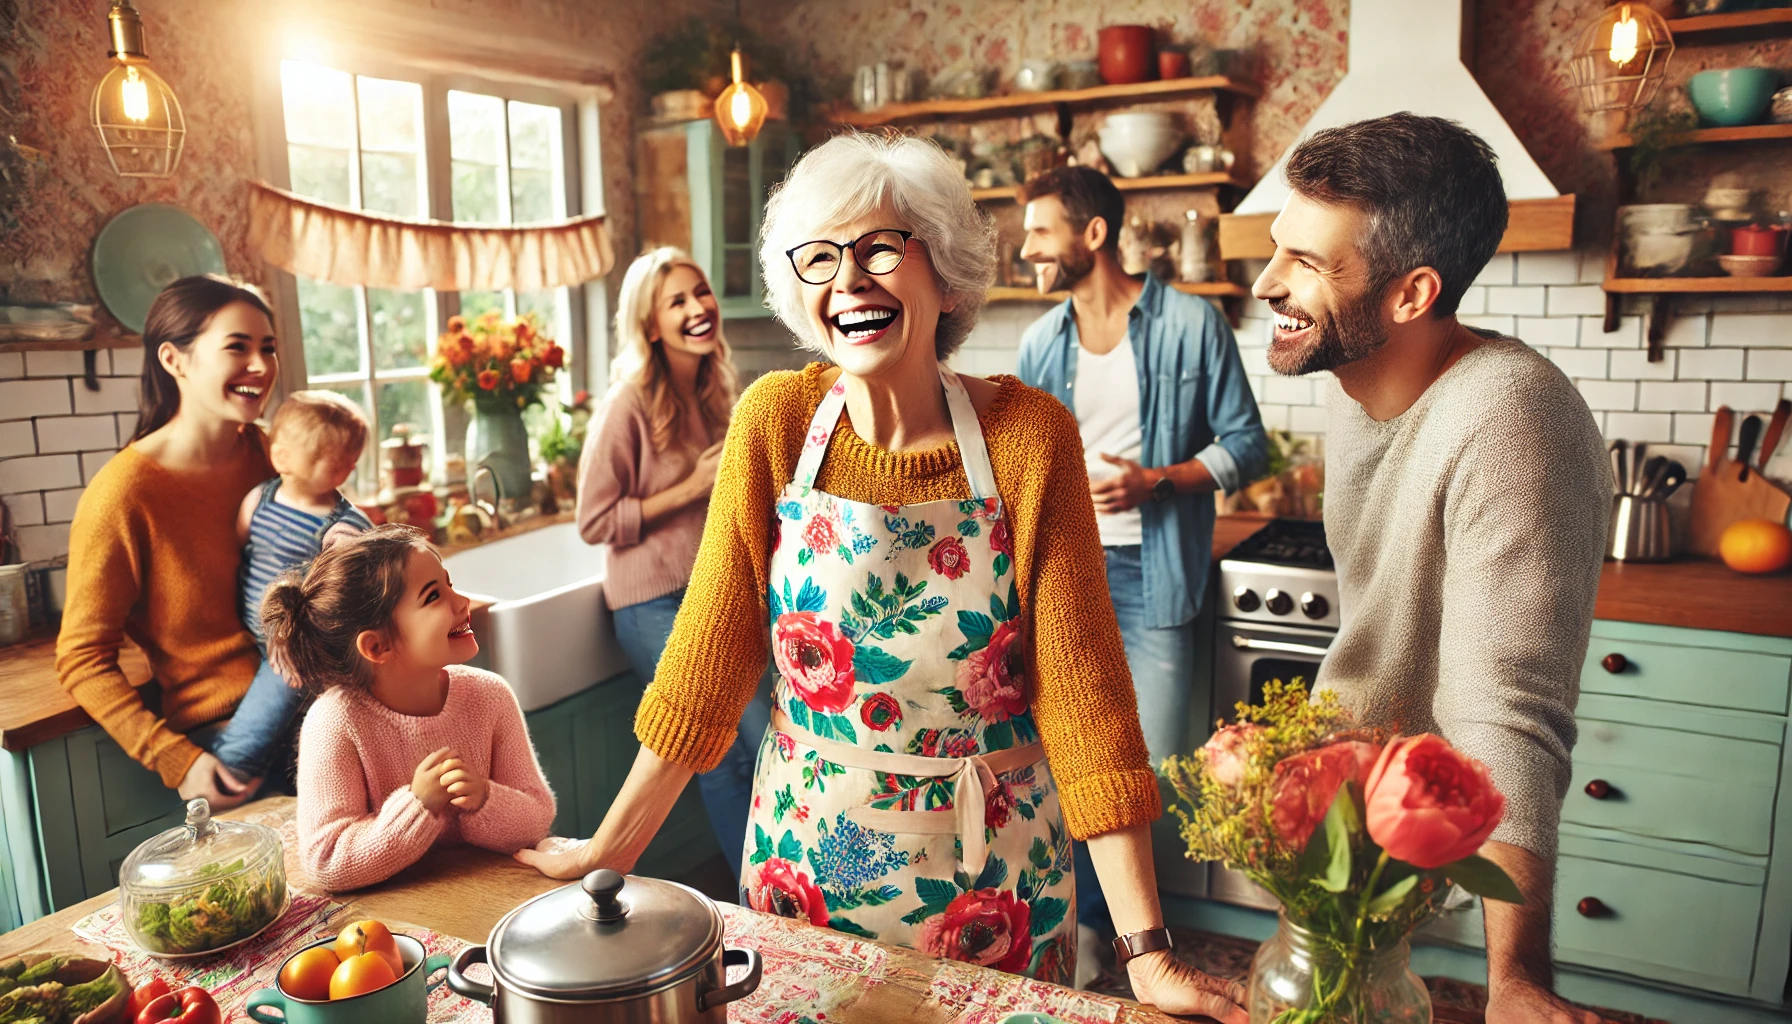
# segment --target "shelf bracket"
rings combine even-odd
[[[88,348],[83,353],[84,370],[83,375],[83,382],[86,390],[98,392],[101,386],[98,379],[97,370],[97,361],[98,353],[96,349]]]
[[[1652,296],[1647,333],[1647,362],[1658,363],[1664,360],[1663,349],[1666,331],[1672,315],[1671,296],[1663,294]]]
[[[1068,103],[1057,103],[1055,107],[1058,134],[1061,143],[1069,150],[1072,146],[1072,134],[1074,123],[1074,116]]]
[[[1621,313],[1621,299],[1618,294],[1607,292],[1604,297],[1603,333],[1612,333],[1617,331],[1620,325]]]

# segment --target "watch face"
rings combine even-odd
[[[1152,497],[1159,502],[1167,500],[1175,494],[1174,482],[1166,475],[1155,483],[1152,489]]]

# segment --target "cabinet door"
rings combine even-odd
[[[770,315],[764,304],[764,286],[757,259],[759,233],[769,192],[781,182],[795,158],[797,139],[786,123],[769,121],[759,135],[745,147],[729,147],[712,120],[687,124],[687,165],[690,176],[691,253],[711,279],[724,317],[762,317]]]
[[[141,842],[184,820],[183,803],[176,792],[163,786],[159,776],[128,757],[113,739],[97,727],[89,727],[31,750],[33,798],[36,806],[42,860],[49,885],[51,909],[58,910],[115,887],[122,860]]]

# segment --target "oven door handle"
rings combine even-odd
[[[1236,649],[1247,650],[1270,651],[1313,656],[1323,658],[1329,653],[1326,648],[1303,644],[1254,639],[1234,634],[1231,642]]]

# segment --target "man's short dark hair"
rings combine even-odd
[[[1424,265],[1437,270],[1442,288],[1432,308],[1437,317],[1454,315],[1465,292],[1496,251],[1507,226],[1508,206],[1493,150],[1483,139],[1454,121],[1404,112],[1319,131],[1294,149],[1286,165],[1287,182],[1295,192],[1326,205],[1345,204],[1365,210],[1371,221],[1359,247],[1370,267],[1371,286],[1377,293],[1398,277]]]
[[[1107,229],[1103,250],[1117,250],[1120,229],[1124,220],[1125,204],[1122,194],[1107,176],[1089,167],[1065,166],[1046,171],[1022,185],[1019,199],[1023,204],[1048,196],[1056,196],[1062,205],[1071,229],[1080,234],[1092,220],[1098,217],[1104,221]]]

